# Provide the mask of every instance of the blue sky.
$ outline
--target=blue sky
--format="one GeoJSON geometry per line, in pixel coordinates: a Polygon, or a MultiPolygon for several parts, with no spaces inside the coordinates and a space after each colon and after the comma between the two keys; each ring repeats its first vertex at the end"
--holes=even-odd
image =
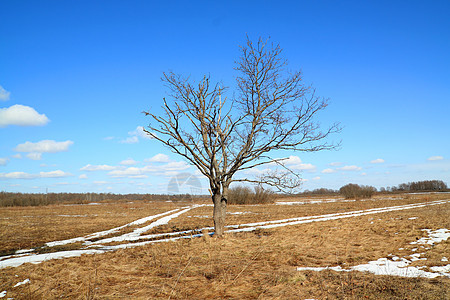
{"type": "MultiPolygon", "coordinates": [[[[345,129],[332,139],[343,139],[340,151],[309,153],[291,152],[275,153],[275,157],[290,157],[290,166],[303,175],[303,189],[338,188],[350,182],[380,187],[420,180],[438,179],[450,184],[450,17],[450,1],[233,1],[95,1],[0,1],[0,190],[15,192],[101,192],[124,193],[167,193],[169,180],[178,174],[196,174],[195,169],[156,142],[143,136],[139,126],[148,126],[149,120],[141,112],[148,109],[157,114],[166,91],[160,80],[162,72],[170,70],[197,78],[209,73],[213,80],[221,81],[233,90],[235,73],[233,65],[246,38],[270,37],[283,48],[291,69],[303,71],[305,84],[313,84],[319,95],[330,99],[330,106],[318,118],[325,125],[338,120],[345,129]]],[[[202,178],[203,189],[208,186],[202,178]]]]}

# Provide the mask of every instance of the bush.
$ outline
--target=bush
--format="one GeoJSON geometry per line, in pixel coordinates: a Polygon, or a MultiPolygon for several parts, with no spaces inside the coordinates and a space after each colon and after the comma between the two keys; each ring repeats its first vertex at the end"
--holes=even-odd
{"type": "Polygon", "coordinates": [[[228,204],[257,204],[274,203],[274,194],[272,191],[266,190],[259,186],[256,186],[253,190],[249,187],[245,186],[238,186],[229,189],[228,194],[228,204]]]}
{"type": "Polygon", "coordinates": [[[354,184],[348,184],[340,188],[339,193],[343,195],[346,199],[356,199],[367,198],[371,198],[376,191],[376,188],[375,188],[371,186],[366,186],[354,184]]]}

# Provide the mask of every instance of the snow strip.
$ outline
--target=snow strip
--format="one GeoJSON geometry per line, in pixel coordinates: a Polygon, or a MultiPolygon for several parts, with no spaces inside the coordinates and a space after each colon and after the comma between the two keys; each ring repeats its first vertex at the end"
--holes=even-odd
{"type": "MultiPolygon", "coordinates": [[[[352,271],[369,272],[378,275],[387,275],[405,277],[414,277],[435,278],[439,276],[445,276],[450,278],[450,265],[444,266],[429,267],[429,269],[434,272],[429,272],[422,270],[426,267],[410,267],[411,262],[421,260],[425,260],[425,258],[419,258],[421,254],[418,253],[410,255],[411,259],[401,258],[394,256],[391,261],[387,258],[381,258],[375,261],[371,261],[366,264],[363,264],[351,267],[348,269],[344,269],[340,266],[332,267],[298,267],[297,271],[306,271],[304,270],[317,271],[328,270],[349,272],[352,271]]],[[[426,229],[429,235],[429,238],[423,238],[415,242],[409,244],[428,244],[432,245],[446,240],[450,235],[450,231],[447,229],[439,229],[435,231],[431,231],[430,229],[426,229]]]]}
{"type": "MultiPolygon", "coordinates": [[[[427,203],[422,203],[411,205],[406,205],[371,209],[332,214],[313,216],[286,219],[270,221],[233,225],[227,225],[226,228],[234,228],[224,231],[227,233],[248,232],[253,231],[259,228],[266,229],[294,225],[323,221],[333,220],[352,217],[385,212],[422,207],[429,205],[436,205],[449,202],[448,201],[438,201],[427,203]]],[[[194,232],[191,230],[186,231],[137,236],[129,236],[123,240],[132,241],[143,239],[151,239],[166,236],[184,235],[194,232]]],[[[175,240],[187,237],[173,237],[162,240],[156,240],[137,243],[131,243],[123,245],[118,245],[117,247],[129,248],[164,241],[175,240]]],[[[212,230],[215,228],[210,227],[198,229],[195,231],[212,230]]],[[[191,236],[187,236],[189,239],[191,236]]]]}
{"type": "Polygon", "coordinates": [[[128,241],[135,240],[139,239],[142,234],[148,231],[153,228],[158,226],[167,224],[171,219],[175,218],[184,213],[192,209],[201,206],[199,205],[194,205],[178,212],[171,214],[160,219],[144,227],[135,229],[133,232],[121,235],[122,236],[113,237],[104,239],[89,243],[85,243],[88,245],[93,244],[98,244],[116,242],[128,241]]]}
{"type": "Polygon", "coordinates": [[[12,258],[4,261],[0,261],[0,269],[8,267],[16,267],[21,265],[25,263],[30,263],[37,264],[46,261],[54,259],[59,259],[73,257],[81,256],[83,254],[98,254],[106,252],[102,250],[96,250],[90,249],[92,250],[79,250],[63,251],[51,253],[41,254],[35,254],[23,257],[12,258]]]}
{"type": "Polygon", "coordinates": [[[335,198],[332,198],[328,199],[322,199],[318,200],[314,199],[302,201],[278,201],[274,204],[279,205],[295,205],[314,204],[326,203],[343,202],[356,202],[356,200],[347,200],[343,198],[333,199],[335,198]]]}
{"type": "Polygon", "coordinates": [[[25,279],[24,281],[20,282],[15,285],[14,284],[14,288],[19,286],[22,285],[26,284],[30,282],[30,279],[25,279]]]}
{"type": "MultiPolygon", "coordinates": [[[[253,231],[259,228],[267,229],[291,225],[295,225],[315,222],[332,220],[353,217],[377,213],[421,207],[428,205],[436,205],[445,203],[449,201],[438,201],[435,203],[421,203],[412,205],[408,205],[389,207],[371,209],[346,212],[342,213],[302,217],[278,220],[234,225],[227,225],[226,228],[233,228],[226,231],[227,233],[246,232],[253,231]]],[[[115,237],[110,239],[106,239],[92,243],[84,243],[88,245],[103,243],[107,243],[115,241],[134,241],[142,239],[152,239],[164,236],[172,236],[188,234],[194,232],[191,230],[186,231],[148,235],[135,235],[129,234],[123,237],[115,237]]],[[[195,231],[212,230],[214,229],[212,227],[198,229],[195,231]]],[[[148,241],[144,244],[155,243],[159,241],[148,241]]],[[[133,247],[132,244],[126,244],[126,248],[133,247]]],[[[141,245],[140,243],[136,243],[136,246],[141,245]]]]}
{"type": "Polygon", "coordinates": [[[295,225],[314,222],[321,221],[325,221],[353,217],[373,214],[393,211],[410,209],[423,207],[427,206],[443,204],[449,202],[449,200],[440,201],[436,201],[427,203],[422,203],[398,206],[371,209],[363,210],[332,214],[294,218],[280,220],[261,222],[245,224],[241,224],[238,226],[234,225],[229,227],[252,227],[250,228],[244,228],[233,230],[231,232],[246,231],[251,231],[257,228],[261,228],[266,229],[280,227],[290,225],[295,225]]]}
{"type": "Polygon", "coordinates": [[[424,237],[416,241],[410,243],[413,244],[421,244],[434,245],[435,243],[439,243],[443,241],[448,239],[450,236],[450,231],[447,229],[440,229],[433,232],[429,229],[422,229],[428,233],[429,237],[424,237]]]}
{"type": "Polygon", "coordinates": [[[93,233],[89,235],[83,237],[79,237],[65,240],[50,242],[46,243],[46,246],[51,247],[64,245],[72,243],[80,242],[84,242],[93,239],[108,235],[116,232],[126,227],[136,225],[140,225],[153,219],[172,213],[177,211],[180,209],[175,209],[170,211],[162,213],[155,215],[145,217],[124,225],[111,229],[99,232],[93,233]]]}
{"type": "MultiPolygon", "coordinates": [[[[253,231],[259,228],[274,228],[283,226],[294,225],[313,222],[339,219],[392,211],[417,208],[448,203],[450,200],[442,200],[431,202],[414,204],[355,211],[333,214],[286,219],[271,221],[225,226],[228,228],[234,228],[225,232],[234,232],[253,231]]],[[[29,262],[34,263],[39,263],[46,260],[77,256],[84,254],[102,253],[119,249],[135,247],[155,243],[173,241],[184,238],[200,237],[204,234],[194,234],[194,235],[174,237],[164,239],[117,245],[112,246],[92,245],[98,247],[98,250],[89,250],[85,249],[81,250],[65,251],[57,252],[46,254],[36,254],[28,256],[6,259],[0,262],[0,268],[13,267],[29,262]]],[[[177,209],[157,215],[144,218],[117,228],[93,234],[85,237],[72,239],[65,241],[72,241],[76,239],[82,239],[83,242],[93,238],[92,236],[100,236],[114,232],[131,224],[145,223],[144,219],[149,220],[172,213],[173,214],[159,220],[149,225],[149,226],[155,223],[159,225],[165,224],[171,219],[195,207],[206,206],[209,205],[196,205],[186,208],[180,208],[184,210],[178,213],[174,213],[177,209]]],[[[192,233],[193,229],[188,231],[165,233],[143,236],[129,236],[130,240],[168,236],[180,235],[192,233]]],[[[198,229],[195,231],[210,230],[213,228],[206,228],[198,229]]],[[[64,241],[52,242],[57,245],[64,241]]],[[[122,240],[129,240],[127,237],[122,240]]]]}

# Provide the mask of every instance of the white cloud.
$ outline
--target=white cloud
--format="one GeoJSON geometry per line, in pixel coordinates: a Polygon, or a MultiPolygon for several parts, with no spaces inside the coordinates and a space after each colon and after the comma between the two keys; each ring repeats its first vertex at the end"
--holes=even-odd
{"type": "Polygon", "coordinates": [[[26,157],[33,160],[41,160],[42,156],[42,153],[39,153],[34,152],[27,154],[26,157]]]}
{"type": "Polygon", "coordinates": [[[79,177],[79,179],[86,179],[89,177],[85,174],[81,174],[79,177]]]}
{"type": "Polygon", "coordinates": [[[344,171],[358,171],[362,170],[362,168],[354,165],[349,165],[345,166],[337,169],[344,171]]]}
{"type": "Polygon", "coordinates": [[[164,170],[167,171],[180,171],[185,170],[191,167],[184,161],[180,161],[178,162],[171,162],[161,168],[164,170]]]}
{"type": "Polygon", "coordinates": [[[38,177],[35,175],[23,172],[11,172],[9,173],[0,173],[0,178],[5,179],[30,179],[38,177]]]}
{"type": "Polygon", "coordinates": [[[442,160],[444,159],[443,156],[432,156],[427,159],[429,161],[433,161],[442,160]]]}
{"type": "Polygon", "coordinates": [[[54,170],[56,171],[45,172],[41,172],[37,174],[33,174],[22,172],[20,172],[0,173],[0,178],[5,179],[26,179],[47,178],[56,178],[67,177],[72,176],[72,174],[64,172],[60,170],[54,170]]]}
{"type": "Polygon", "coordinates": [[[9,100],[10,92],[6,91],[0,84],[0,101],[5,101],[9,100]]]}
{"type": "Polygon", "coordinates": [[[121,165],[133,165],[137,164],[137,161],[133,160],[135,159],[129,158],[120,162],[121,165]]]}
{"type": "Polygon", "coordinates": [[[118,168],[114,166],[104,165],[93,165],[89,164],[79,169],[82,171],[109,171],[117,169],[118,168]]]}
{"type": "MultiPolygon", "coordinates": [[[[289,157],[281,161],[281,163],[282,163],[290,168],[290,169],[294,170],[298,170],[315,171],[317,167],[309,163],[303,163],[301,159],[297,156],[289,156],[289,157]]],[[[276,163],[271,163],[271,165],[275,164],[276,163]]]]}
{"type": "Polygon", "coordinates": [[[333,162],[328,165],[333,166],[339,166],[343,164],[340,162],[333,162]]]}
{"type": "Polygon", "coordinates": [[[371,161],[370,162],[370,163],[375,164],[384,163],[385,162],[384,159],[379,158],[371,161]]]}
{"type": "Polygon", "coordinates": [[[153,139],[153,137],[145,132],[143,126],[137,126],[137,128],[135,130],[128,133],[130,135],[135,135],[139,137],[140,138],[149,139],[153,139]]]}
{"type": "Polygon", "coordinates": [[[28,142],[21,144],[18,145],[14,150],[18,152],[42,153],[55,153],[64,151],[68,151],[69,146],[73,145],[73,141],[68,140],[68,141],[61,142],[57,142],[53,140],[43,140],[36,143],[28,142]]]}
{"type": "Polygon", "coordinates": [[[156,155],[151,158],[144,160],[147,162],[152,162],[167,163],[171,161],[169,157],[169,156],[160,153],[156,155]]]}
{"type": "Polygon", "coordinates": [[[113,170],[107,174],[113,177],[123,177],[134,176],[138,176],[142,175],[143,169],[141,168],[134,167],[130,167],[124,170],[113,170]]]}
{"type": "Polygon", "coordinates": [[[39,175],[40,178],[54,178],[65,177],[72,176],[72,174],[64,172],[60,170],[55,170],[57,171],[44,172],[40,172],[39,175]]]}
{"type": "Polygon", "coordinates": [[[319,180],[322,178],[318,176],[315,177],[311,179],[314,180],[319,180]]]}
{"type": "Polygon", "coordinates": [[[147,178],[150,176],[144,175],[130,175],[129,178],[137,178],[138,179],[147,178]]]}
{"type": "Polygon", "coordinates": [[[162,174],[164,175],[167,172],[176,172],[188,169],[191,166],[183,161],[178,162],[170,162],[166,164],[155,166],[133,167],[129,167],[125,169],[117,169],[111,171],[107,174],[113,177],[119,177],[140,178],[147,178],[147,173],[162,174]]]}
{"type": "Polygon", "coordinates": [[[5,127],[9,125],[28,126],[41,126],[45,125],[50,121],[45,114],[40,114],[35,110],[32,107],[20,105],[14,105],[8,108],[0,108],[0,128],[5,127]]]}
{"type": "Polygon", "coordinates": [[[16,154],[11,156],[14,158],[21,159],[22,157],[23,156],[19,153],[16,154]]]}
{"type": "Polygon", "coordinates": [[[139,141],[138,137],[136,136],[132,136],[120,141],[120,143],[131,144],[138,143],[139,141]]]}
{"type": "Polygon", "coordinates": [[[140,126],[137,126],[135,130],[128,132],[129,137],[120,141],[120,143],[126,143],[128,144],[135,143],[139,142],[139,138],[144,139],[153,139],[153,137],[149,135],[144,131],[144,127],[140,126]]]}
{"type": "Polygon", "coordinates": [[[93,183],[97,185],[102,185],[107,184],[110,182],[104,181],[94,181],[93,183]]]}
{"type": "Polygon", "coordinates": [[[0,166],[4,166],[8,163],[9,159],[7,158],[0,158],[0,166]]]}
{"type": "Polygon", "coordinates": [[[244,174],[249,175],[258,176],[262,175],[271,171],[272,170],[268,168],[264,169],[260,169],[255,167],[253,168],[242,171],[244,174]]]}
{"type": "Polygon", "coordinates": [[[326,174],[335,173],[336,171],[336,170],[329,168],[325,169],[320,172],[326,174]]]}

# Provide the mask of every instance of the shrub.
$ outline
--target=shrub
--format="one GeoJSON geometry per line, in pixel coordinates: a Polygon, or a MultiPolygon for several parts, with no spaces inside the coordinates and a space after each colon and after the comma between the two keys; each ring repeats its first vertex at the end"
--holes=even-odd
{"type": "Polygon", "coordinates": [[[230,188],[228,192],[228,204],[255,204],[274,203],[274,194],[272,191],[266,190],[259,186],[256,186],[253,190],[249,187],[245,186],[235,186],[237,187],[230,188]]]}
{"type": "Polygon", "coordinates": [[[376,188],[375,188],[371,186],[366,186],[354,184],[348,184],[340,188],[339,193],[343,195],[346,199],[356,199],[367,198],[371,198],[376,191],[376,188]]]}

